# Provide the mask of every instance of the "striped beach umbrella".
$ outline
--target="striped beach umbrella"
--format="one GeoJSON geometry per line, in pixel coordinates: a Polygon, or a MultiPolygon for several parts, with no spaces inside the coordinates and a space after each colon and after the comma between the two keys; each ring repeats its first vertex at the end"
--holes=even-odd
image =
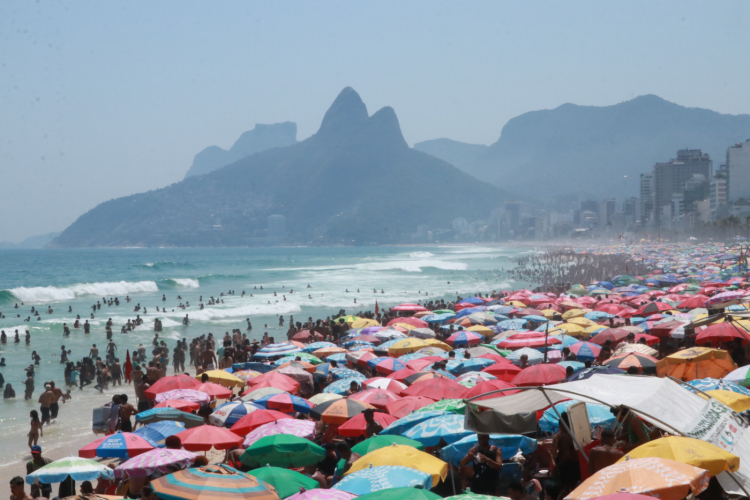
{"type": "Polygon", "coordinates": [[[165,407],[163,408],[154,408],[141,412],[136,415],[136,421],[146,425],[154,422],[167,421],[174,421],[183,423],[186,428],[196,427],[204,424],[203,418],[199,416],[170,408],[165,407]]]}
{"type": "Polygon", "coordinates": [[[279,496],[274,488],[257,477],[238,471],[228,466],[216,464],[204,467],[181,470],[153,480],[151,485],[158,497],[163,500],[278,500],[279,496]]]}
{"type": "Polygon", "coordinates": [[[167,437],[180,433],[186,428],[184,424],[180,422],[168,421],[161,421],[146,425],[133,431],[133,433],[139,435],[159,444],[161,446],[167,437]]]}
{"type": "Polygon", "coordinates": [[[157,394],[155,401],[158,403],[169,400],[181,400],[188,401],[200,404],[208,404],[211,400],[211,396],[210,396],[204,392],[192,389],[178,389],[157,394]]]}
{"type": "Polygon", "coordinates": [[[421,443],[426,447],[436,446],[442,440],[449,444],[459,440],[475,432],[466,429],[464,423],[464,415],[451,413],[426,420],[405,431],[402,436],[415,440],[421,443]]]}
{"type": "Polygon", "coordinates": [[[483,342],[484,338],[481,334],[464,330],[455,333],[450,336],[446,341],[449,345],[458,347],[460,346],[477,345],[482,342],[483,342]]]}
{"type": "Polygon", "coordinates": [[[183,374],[179,375],[171,376],[161,378],[150,386],[145,392],[147,397],[154,400],[158,394],[179,389],[193,389],[201,384],[199,381],[188,375],[183,374]]]}
{"type": "Polygon", "coordinates": [[[601,350],[600,346],[590,342],[580,342],[569,346],[569,351],[576,355],[577,360],[582,361],[594,361],[597,357],[601,350]]]}
{"type": "Polygon", "coordinates": [[[308,353],[312,353],[320,349],[328,348],[333,347],[337,347],[336,344],[328,342],[315,342],[305,346],[301,351],[308,353]]]}
{"type": "Polygon", "coordinates": [[[401,361],[395,358],[389,357],[377,357],[379,358],[374,358],[367,361],[367,365],[371,368],[375,369],[378,373],[382,373],[387,375],[399,370],[406,368],[406,365],[401,361]]]}
{"type": "Polygon", "coordinates": [[[299,352],[302,350],[291,342],[284,342],[282,343],[270,344],[264,347],[255,353],[252,357],[267,358],[279,357],[299,352]]]}
{"type": "Polygon", "coordinates": [[[716,390],[722,390],[729,391],[748,396],[750,396],[750,390],[726,379],[702,378],[704,379],[695,379],[681,385],[695,394],[699,390],[704,392],[716,390]]]}
{"type": "Polygon", "coordinates": [[[356,382],[358,386],[365,380],[364,376],[354,378],[356,377],[342,379],[332,383],[327,386],[323,389],[323,393],[329,394],[330,393],[345,396],[350,387],[352,382],[356,382]]]}
{"type": "Polygon", "coordinates": [[[348,399],[341,399],[324,403],[315,407],[311,410],[310,414],[313,419],[321,421],[325,423],[340,424],[344,423],[349,419],[361,413],[366,409],[374,407],[366,403],[348,399]]]}
{"type": "Polygon", "coordinates": [[[382,431],[379,435],[402,435],[407,431],[420,423],[430,419],[450,414],[442,411],[416,412],[416,411],[399,419],[391,424],[382,431]]]}
{"type": "Polygon", "coordinates": [[[129,477],[145,477],[149,476],[158,470],[164,473],[170,473],[172,467],[177,466],[182,469],[190,467],[197,456],[193,453],[185,450],[171,449],[155,449],[130,459],[116,467],[114,471],[116,477],[122,477],[126,472],[129,477]]]}
{"type": "Polygon", "coordinates": [[[240,370],[242,371],[237,371],[232,374],[247,384],[246,383],[250,380],[263,374],[253,370],[240,370]]]}
{"type": "Polygon", "coordinates": [[[292,413],[297,412],[307,414],[314,405],[307,400],[303,398],[286,393],[279,394],[271,395],[257,399],[253,404],[269,409],[274,409],[286,413],[292,413]]]}
{"type": "Polygon", "coordinates": [[[247,415],[241,418],[229,429],[234,433],[240,436],[246,436],[251,432],[261,426],[269,423],[285,419],[292,419],[289,415],[273,410],[258,410],[247,415]]]}
{"type": "Polygon", "coordinates": [[[43,484],[47,484],[63,482],[69,476],[76,481],[91,481],[101,479],[110,480],[114,478],[113,470],[103,463],[88,459],[70,456],[50,463],[27,475],[26,480],[27,484],[32,484],[37,480],[43,484]]]}
{"type": "Polygon", "coordinates": [[[230,427],[236,423],[242,417],[257,410],[263,409],[263,406],[251,402],[241,401],[231,401],[223,404],[214,410],[214,411],[209,417],[210,424],[221,427],[230,427]]]}
{"type": "Polygon", "coordinates": [[[256,428],[247,434],[242,446],[248,447],[264,437],[282,434],[289,435],[312,440],[315,434],[315,422],[308,420],[286,419],[280,419],[264,424],[256,428]]]}

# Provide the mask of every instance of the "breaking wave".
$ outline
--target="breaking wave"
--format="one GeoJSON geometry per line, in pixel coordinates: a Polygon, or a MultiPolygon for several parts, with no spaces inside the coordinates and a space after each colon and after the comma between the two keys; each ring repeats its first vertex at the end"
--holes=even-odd
{"type": "Polygon", "coordinates": [[[153,281],[147,281],[131,282],[121,281],[119,282],[102,282],[75,284],[63,287],[48,286],[44,287],[18,287],[0,292],[0,298],[9,293],[11,301],[15,300],[30,304],[36,304],[72,300],[78,297],[89,295],[103,297],[122,296],[142,292],[158,292],[158,285],[153,281]]]}
{"type": "Polygon", "coordinates": [[[168,285],[181,287],[194,288],[199,288],[200,284],[198,280],[194,279],[186,278],[171,278],[164,281],[168,285]]]}

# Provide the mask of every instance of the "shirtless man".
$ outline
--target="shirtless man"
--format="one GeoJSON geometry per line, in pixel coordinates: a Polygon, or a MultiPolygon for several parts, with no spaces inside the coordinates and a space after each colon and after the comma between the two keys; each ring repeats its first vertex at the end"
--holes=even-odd
{"type": "Polygon", "coordinates": [[[90,351],[89,356],[90,357],[94,360],[98,358],[98,349],[94,343],[90,351]]]}
{"type": "Polygon", "coordinates": [[[609,429],[604,429],[601,433],[601,444],[591,449],[590,452],[588,466],[588,472],[589,476],[613,464],[624,456],[624,452],[614,447],[615,441],[615,435],[613,430],[609,429]]]}
{"type": "Polygon", "coordinates": [[[147,374],[142,377],[141,383],[135,387],[136,394],[138,401],[138,412],[146,411],[151,408],[151,402],[146,394],[146,390],[151,386],[149,378],[147,374]]]}
{"type": "Polygon", "coordinates": [[[42,427],[46,422],[49,427],[50,423],[50,406],[55,399],[55,396],[50,385],[45,383],[45,391],[40,396],[38,401],[40,405],[41,415],[41,425],[42,427]]]}
{"type": "Polygon", "coordinates": [[[155,382],[161,378],[161,369],[157,368],[155,363],[153,361],[149,362],[146,374],[149,380],[155,382]]]}
{"type": "Polygon", "coordinates": [[[219,369],[223,369],[232,367],[233,363],[233,360],[228,351],[225,351],[224,355],[221,360],[219,364],[219,369]]]}
{"type": "Polygon", "coordinates": [[[210,345],[206,345],[206,348],[200,354],[200,360],[202,364],[206,366],[207,370],[211,370],[215,369],[215,368],[218,363],[214,352],[210,345]]]}
{"type": "Polygon", "coordinates": [[[64,397],[64,395],[61,389],[55,386],[55,382],[50,380],[49,384],[53,393],[54,397],[52,402],[50,405],[50,415],[52,420],[56,419],[58,415],[59,409],[59,400],[64,397]]]}

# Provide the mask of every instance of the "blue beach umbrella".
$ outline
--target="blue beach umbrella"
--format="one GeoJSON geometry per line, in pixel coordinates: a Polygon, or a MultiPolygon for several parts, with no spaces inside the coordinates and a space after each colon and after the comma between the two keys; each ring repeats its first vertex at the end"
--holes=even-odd
{"type": "Polygon", "coordinates": [[[455,375],[460,375],[474,371],[479,371],[495,363],[494,360],[483,358],[472,358],[460,361],[451,367],[446,365],[447,370],[455,375]]]}
{"type": "Polygon", "coordinates": [[[362,375],[361,378],[347,378],[334,382],[323,389],[322,393],[331,393],[338,394],[345,397],[350,386],[352,381],[356,381],[360,385],[365,379],[362,375]]]}
{"type": "Polygon", "coordinates": [[[581,362],[577,361],[563,361],[556,364],[565,368],[569,366],[573,368],[575,373],[576,372],[585,368],[585,364],[581,362]]]}
{"type": "Polygon", "coordinates": [[[527,315],[529,316],[524,316],[523,320],[539,323],[546,323],[550,320],[549,319],[542,316],[536,315],[527,315]]]}
{"type": "Polygon", "coordinates": [[[379,466],[359,470],[346,476],[331,488],[344,491],[357,495],[361,495],[386,489],[408,487],[420,487],[429,490],[432,486],[432,475],[412,468],[400,466],[379,466]]]}
{"type": "Polygon", "coordinates": [[[404,432],[412,428],[421,422],[441,416],[448,415],[448,413],[444,411],[432,411],[428,412],[415,412],[393,422],[383,430],[380,434],[393,435],[403,435],[404,432]]]}
{"type": "Polygon", "coordinates": [[[584,317],[587,319],[594,321],[598,321],[600,320],[614,318],[615,316],[611,314],[601,311],[593,311],[585,314],[584,317]]]}
{"type": "Polygon", "coordinates": [[[331,361],[335,361],[338,363],[345,363],[347,362],[346,357],[346,353],[342,352],[338,353],[327,356],[326,359],[329,363],[331,361]]]}
{"type": "Polygon", "coordinates": [[[722,390],[729,391],[748,396],[750,396],[750,389],[741,386],[731,381],[711,378],[705,378],[701,379],[696,379],[681,385],[692,392],[697,393],[696,389],[705,392],[715,390],[722,390]]]}
{"type": "Polygon", "coordinates": [[[407,363],[412,360],[421,358],[429,356],[429,354],[417,351],[417,352],[412,353],[400,356],[398,359],[402,362],[407,363]]]}
{"type": "Polygon", "coordinates": [[[209,420],[213,425],[222,427],[230,427],[236,423],[242,417],[259,409],[263,409],[265,408],[252,402],[240,401],[231,401],[223,404],[215,409],[209,417],[209,420]]]}
{"type": "Polygon", "coordinates": [[[420,442],[426,447],[436,446],[442,439],[449,444],[459,440],[473,433],[474,432],[466,429],[464,423],[464,415],[450,414],[423,421],[403,433],[403,436],[420,442]]]}
{"type": "Polygon", "coordinates": [[[337,347],[336,344],[328,342],[315,342],[305,346],[302,350],[304,352],[311,353],[319,349],[331,347],[337,347]]]}
{"type": "Polygon", "coordinates": [[[284,342],[282,343],[270,344],[262,348],[253,355],[253,357],[266,358],[278,357],[302,351],[298,347],[290,342],[284,342]]]}
{"type": "Polygon", "coordinates": [[[329,370],[329,372],[332,376],[334,380],[339,380],[347,378],[360,378],[365,379],[364,375],[363,375],[358,371],[346,368],[334,368],[329,370]]]}
{"type": "Polygon", "coordinates": [[[513,319],[509,320],[502,321],[497,323],[496,328],[502,331],[513,330],[517,330],[526,329],[527,321],[523,319],[513,319]]]}
{"type": "MultiPolygon", "coordinates": [[[[282,396],[289,399],[288,403],[291,403],[293,411],[305,414],[308,414],[313,404],[301,397],[289,394],[286,394],[282,396]]],[[[256,399],[253,403],[262,407],[268,409],[268,400],[280,395],[276,394],[272,394],[256,399]]],[[[287,411],[285,408],[285,414],[287,411]]]]}
{"type": "Polygon", "coordinates": [[[374,348],[375,346],[373,343],[365,341],[359,340],[351,340],[344,343],[340,346],[349,350],[355,350],[356,348],[360,348],[365,347],[374,348]]]}
{"type": "Polygon", "coordinates": [[[570,346],[569,347],[570,351],[576,355],[577,360],[586,361],[594,361],[597,357],[601,349],[601,347],[596,344],[589,342],[579,342],[570,346]]]}
{"type": "Polygon", "coordinates": [[[545,356],[538,350],[531,348],[525,347],[515,351],[505,358],[513,363],[513,364],[520,365],[520,358],[525,354],[528,358],[528,362],[531,364],[538,364],[542,362],[545,356]]]}
{"type": "Polygon", "coordinates": [[[168,437],[179,433],[186,430],[185,426],[182,422],[166,421],[159,421],[136,429],[133,433],[141,436],[157,443],[160,448],[164,446],[163,441],[168,437]]]}
{"type": "MultiPolygon", "coordinates": [[[[586,408],[592,430],[596,425],[606,428],[614,428],[616,417],[610,410],[609,406],[586,403],[586,408]]],[[[539,426],[541,431],[549,433],[553,433],[559,431],[559,420],[557,413],[561,414],[570,406],[578,402],[575,400],[570,400],[555,404],[556,413],[554,409],[550,408],[545,411],[539,421],[539,426]]]]}
{"type": "MultiPolygon", "coordinates": [[[[505,459],[509,458],[517,454],[519,450],[526,455],[535,451],[537,447],[537,440],[522,435],[502,434],[490,434],[490,444],[501,449],[502,455],[505,459]]],[[[476,433],[463,438],[443,448],[440,452],[440,458],[444,461],[457,466],[471,448],[477,445],[478,440],[476,433]]]]}

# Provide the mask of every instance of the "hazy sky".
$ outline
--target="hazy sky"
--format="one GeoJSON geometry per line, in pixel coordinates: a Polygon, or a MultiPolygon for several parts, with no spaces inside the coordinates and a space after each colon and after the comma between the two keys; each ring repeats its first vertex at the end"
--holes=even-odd
{"type": "Polygon", "coordinates": [[[63,229],[81,214],[108,199],[160,187],[182,179],[196,153],[210,144],[228,148],[241,133],[259,123],[296,121],[300,140],[315,132],[327,107],[345,85],[356,88],[372,113],[386,104],[395,108],[408,143],[442,137],[477,143],[494,143],[508,119],[527,111],[555,107],[566,102],[607,106],[648,92],[686,106],[706,107],[725,113],[750,113],[750,2],[740,1],[458,1],[239,2],[139,1],[115,2],[3,0],[0,11],[0,241],[17,241],[25,237],[63,229]]]}

